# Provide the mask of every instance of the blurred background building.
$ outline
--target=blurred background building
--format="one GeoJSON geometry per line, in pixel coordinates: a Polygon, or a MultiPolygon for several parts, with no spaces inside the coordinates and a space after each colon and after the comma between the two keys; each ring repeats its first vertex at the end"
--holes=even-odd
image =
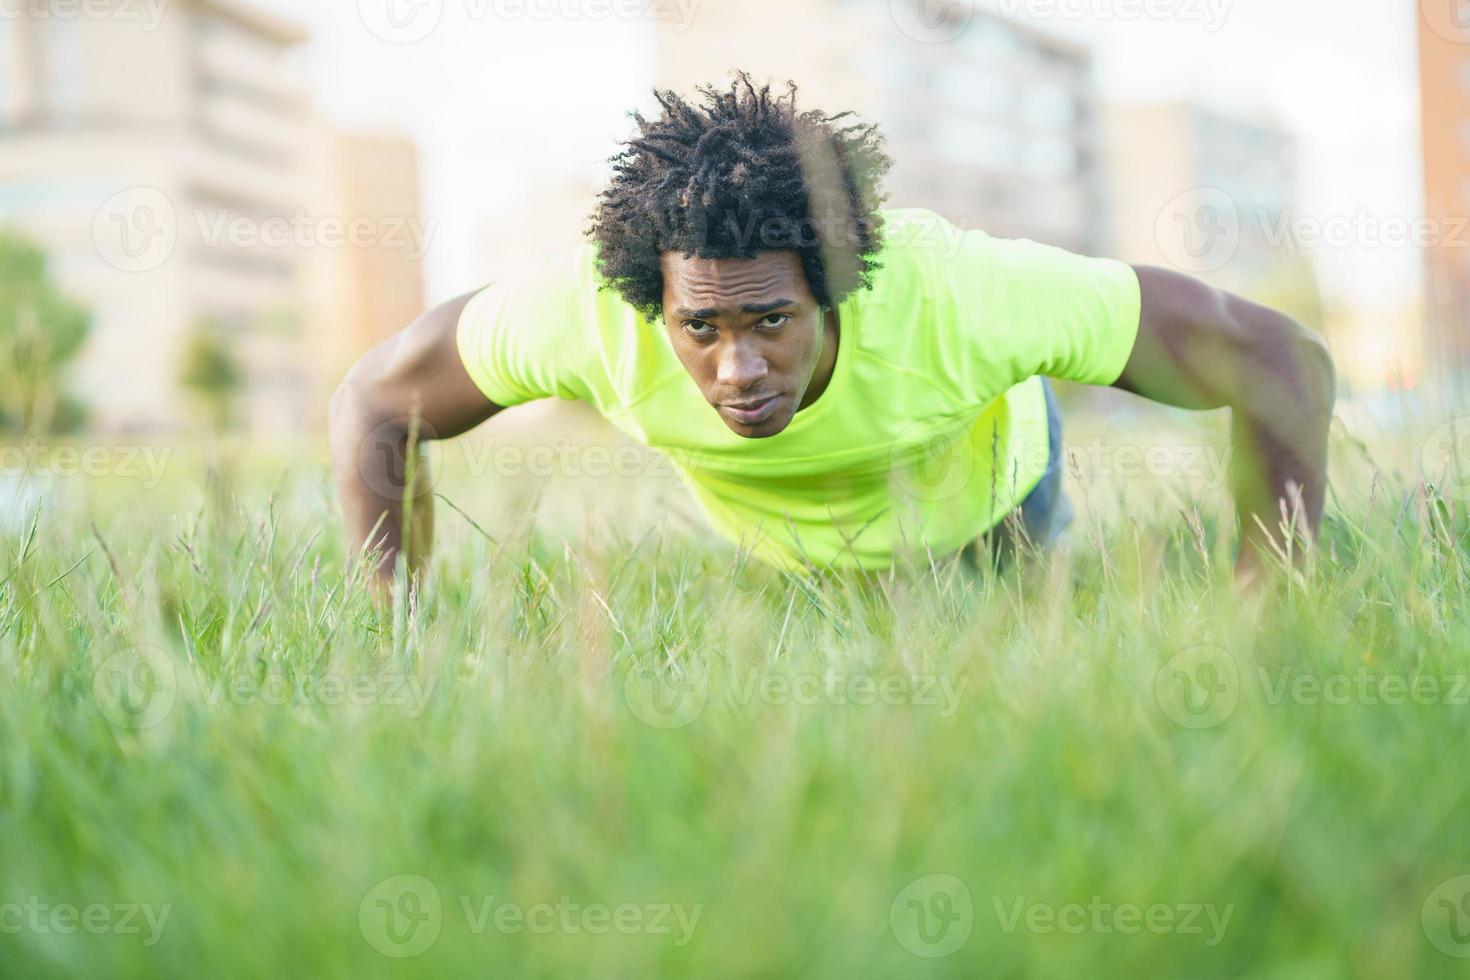
{"type": "MultiPolygon", "coordinates": [[[[91,405],[93,425],[112,432],[168,432],[199,418],[199,399],[230,398],[231,421],[262,437],[288,437],[314,429],[330,378],[347,353],[387,330],[384,322],[422,307],[422,278],[416,257],[396,239],[386,247],[348,245],[351,220],[400,216],[420,225],[415,150],[403,140],[335,135],[313,112],[301,58],[308,36],[295,22],[238,0],[176,0],[164,6],[113,2],[111,16],[81,16],[79,4],[36,1],[0,18],[0,221],[46,248],[60,284],[94,312],[94,327],[73,379],[91,405]],[[191,364],[195,388],[213,382],[235,391],[190,391],[191,364]]],[[[359,227],[356,238],[371,243],[385,237],[359,227]]]]}
{"type": "MultiPolygon", "coordinates": [[[[430,24],[409,44],[363,14],[361,6],[246,0],[0,0],[0,225],[40,244],[63,288],[94,312],[94,329],[70,380],[101,430],[163,433],[197,425],[211,384],[228,388],[229,423],[263,439],[319,433],[326,396],[357,354],[410,321],[426,306],[425,260],[441,229],[425,212],[421,176],[446,227],[429,271],[443,300],[580,239],[625,123],[620,107],[653,110],[647,84],[685,91],[742,67],[775,84],[796,80],[804,106],[856,113],[882,127],[894,160],[889,205],[932,207],[963,227],[1178,268],[1277,306],[1329,334],[1344,370],[1367,385],[1394,385],[1409,350],[1427,332],[1432,364],[1470,365],[1470,235],[1446,234],[1470,209],[1470,19],[1456,17],[1463,0],[1405,0],[1418,25],[1426,215],[1444,232],[1428,253],[1428,318],[1414,311],[1386,321],[1381,309],[1340,300],[1349,248],[1299,248],[1294,218],[1329,219],[1372,190],[1363,178],[1333,199],[1323,195],[1324,174],[1338,172],[1310,125],[1344,78],[1331,54],[1291,40],[1275,59],[1305,108],[1290,124],[1235,97],[1152,102],[1156,81],[1104,103],[1101,74],[1121,74],[1106,56],[1156,28],[1155,53],[1225,51],[1224,39],[1179,24],[1065,23],[1047,4],[1016,4],[1006,16],[964,0],[703,0],[684,17],[647,16],[616,24],[571,16],[506,18],[495,4],[407,4],[430,24]],[[578,89],[558,59],[608,79],[607,92],[578,89]],[[355,132],[330,124],[316,103],[335,94],[334,113],[361,116],[355,132]],[[1337,263],[1336,287],[1318,289],[1323,259],[1337,263]],[[370,108],[398,99],[380,126],[370,108]],[[509,61],[501,76],[480,68],[509,61]]],[[[1286,15],[1257,0],[1237,0],[1230,43],[1258,48],[1286,15]]],[[[1404,217],[1410,203],[1380,204],[1378,217],[1404,217]]],[[[1417,296],[1417,285],[1397,270],[1382,275],[1417,296]]]]}
{"type": "Polygon", "coordinates": [[[1089,49],[962,3],[937,3],[933,0],[810,0],[799,5],[779,0],[753,0],[739,4],[711,4],[688,26],[659,25],[657,84],[683,92],[712,79],[711,66],[735,62],[758,78],[779,84],[799,73],[802,105],[830,112],[851,110],[882,128],[895,163],[888,185],[891,207],[927,207],[965,228],[980,228],[1001,237],[1026,237],[1093,254],[1105,247],[1108,226],[1102,167],[1097,93],[1089,49]],[[776,32],[769,26],[776,18],[786,27],[776,32]]]}
{"type": "Polygon", "coordinates": [[[317,183],[314,196],[318,215],[345,217],[347,226],[355,222],[364,233],[359,242],[348,241],[341,247],[312,247],[303,269],[308,282],[308,331],[313,348],[313,390],[317,408],[324,393],[334,387],[358,355],[399,330],[424,313],[425,295],[423,261],[438,224],[422,217],[418,148],[412,139],[397,133],[345,133],[320,124],[314,136],[315,157],[311,169],[317,183]]]}
{"type": "Polygon", "coordinates": [[[1470,369],[1470,6],[1460,0],[1423,0],[1424,14],[1419,21],[1420,71],[1426,216],[1438,230],[1427,254],[1428,362],[1452,377],[1463,377],[1470,369]]]}
{"type": "Polygon", "coordinates": [[[1321,305],[1310,263],[1291,234],[1298,206],[1295,139],[1284,127],[1272,121],[1228,114],[1194,103],[1109,106],[1105,113],[1106,159],[1112,214],[1111,254],[1130,262],[1175,268],[1283,309],[1319,330],[1323,324],[1321,305]]]}

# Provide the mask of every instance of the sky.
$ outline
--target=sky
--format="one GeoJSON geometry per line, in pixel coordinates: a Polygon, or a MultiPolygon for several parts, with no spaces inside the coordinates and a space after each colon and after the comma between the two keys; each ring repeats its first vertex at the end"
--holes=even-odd
{"type": "MultiPolygon", "coordinates": [[[[627,110],[649,104],[653,33],[647,19],[534,17],[530,13],[599,1],[614,10],[655,2],[667,17],[698,16],[698,6],[739,0],[260,0],[309,25],[315,39],[308,61],[318,104],[332,120],[351,127],[400,129],[415,135],[421,147],[425,213],[438,221],[427,269],[431,299],[444,299],[480,283],[475,237],[543,181],[601,173],[615,140],[628,134],[627,110]]],[[[1315,255],[1326,293],[1363,310],[1394,310],[1418,295],[1419,257],[1413,248],[1378,246],[1374,230],[1385,222],[1411,220],[1422,211],[1414,0],[1069,0],[980,0],[982,6],[1093,46],[1103,98],[1121,102],[1197,100],[1216,107],[1275,117],[1299,138],[1300,212],[1313,220],[1335,220],[1368,229],[1351,245],[1320,248],[1315,255]]],[[[712,66],[711,78],[722,78],[728,65],[712,66]]]]}

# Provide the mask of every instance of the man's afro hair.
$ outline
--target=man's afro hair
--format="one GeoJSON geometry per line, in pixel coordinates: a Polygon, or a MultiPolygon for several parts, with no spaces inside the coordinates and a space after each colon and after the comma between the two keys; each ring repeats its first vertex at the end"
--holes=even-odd
{"type": "Polygon", "coordinates": [[[688,102],[670,90],[653,92],[664,114],[653,122],[633,112],[640,133],[612,158],[614,176],[600,197],[588,234],[597,245],[599,272],[629,303],[651,320],[661,313],[663,286],[660,256],[664,251],[705,258],[747,258],[766,250],[794,250],[799,256],[811,290],[823,307],[832,308],[859,287],[870,288],[882,242],[881,182],[891,164],[876,126],[844,121],[853,114],[797,110],[795,85],[788,81],[785,94],[773,95],[769,85],[757,88],[743,71],[726,92],[707,86],[697,89],[703,101],[688,102]]]}

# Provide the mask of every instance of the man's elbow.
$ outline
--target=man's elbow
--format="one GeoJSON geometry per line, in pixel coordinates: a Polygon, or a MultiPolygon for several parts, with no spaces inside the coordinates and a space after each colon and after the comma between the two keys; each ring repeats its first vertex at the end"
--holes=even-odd
{"type": "MultiPolygon", "coordinates": [[[[1275,379],[1278,386],[1286,386],[1279,394],[1297,403],[1298,408],[1314,409],[1330,416],[1336,398],[1337,380],[1335,364],[1328,346],[1320,335],[1290,316],[1272,308],[1248,303],[1236,317],[1237,327],[1232,333],[1245,349],[1242,353],[1247,361],[1257,365],[1253,372],[1258,378],[1275,379]]],[[[1248,399],[1263,397],[1263,393],[1257,382],[1248,384],[1242,395],[1248,399]]],[[[1276,404],[1272,412],[1286,408],[1286,404],[1276,404]]]]}
{"type": "Polygon", "coordinates": [[[1321,409],[1330,416],[1336,398],[1337,388],[1337,375],[1334,361],[1329,348],[1321,336],[1292,320],[1295,335],[1294,342],[1295,358],[1304,389],[1303,393],[1309,403],[1321,409]]]}
{"type": "Polygon", "coordinates": [[[383,387],[375,381],[369,354],[354,364],[338,385],[329,401],[327,422],[330,436],[334,438],[357,435],[383,421],[383,387]]]}
{"type": "Polygon", "coordinates": [[[338,431],[348,419],[358,414],[362,400],[361,383],[356,374],[359,366],[355,365],[344,377],[333,392],[328,405],[328,425],[330,430],[338,431]]]}

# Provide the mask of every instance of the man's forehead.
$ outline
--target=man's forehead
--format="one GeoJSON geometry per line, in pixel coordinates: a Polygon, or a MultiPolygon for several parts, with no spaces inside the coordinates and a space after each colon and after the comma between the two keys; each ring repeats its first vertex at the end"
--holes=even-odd
{"type": "Polygon", "coordinates": [[[682,303],[694,302],[700,305],[711,305],[707,301],[731,302],[752,299],[769,299],[777,293],[797,299],[805,297],[808,291],[802,266],[796,253],[787,251],[761,252],[753,258],[730,258],[714,259],[686,256],[677,252],[666,252],[660,257],[667,289],[682,303]]]}

